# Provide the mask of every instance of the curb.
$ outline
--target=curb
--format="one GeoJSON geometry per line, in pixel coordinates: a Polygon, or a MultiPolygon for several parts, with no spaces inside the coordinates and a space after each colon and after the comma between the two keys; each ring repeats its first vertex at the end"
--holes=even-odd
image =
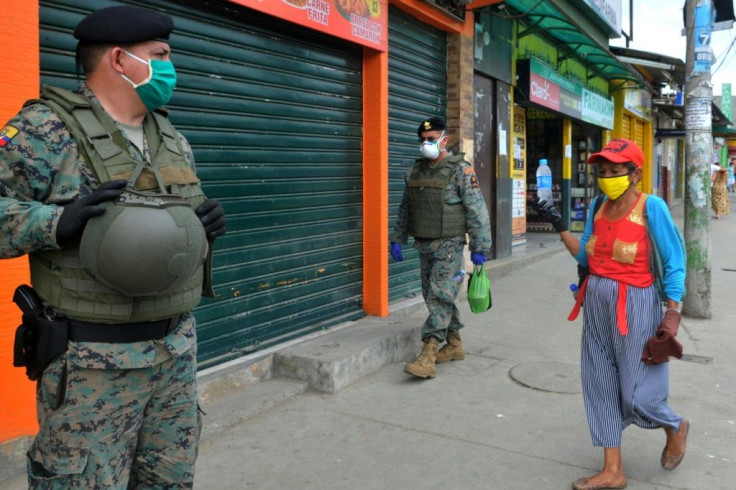
{"type": "MultiPolygon", "coordinates": [[[[367,316],[356,321],[345,323],[269,349],[203,370],[198,375],[199,396],[206,401],[215,397],[223,385],[229,385],[234,389],[242,389],[261,382],[274,379],[286,379],[304,382],[309,390],[324,393],[335,394],[359,379],[389,364],[409,361],[418,351],[421,345],[420,336],[421,328],[426,312],[423,300],[420,296],[397,301],[390,305],[390,317],[367,316]]],[[[487,263],[487,269],[492,281],[510,274],[514,271],[566,251],[564,245],[555,234],[538,234],[536,241],[538,246],[518,255],[487,263]]],[[[465,301],[467,296],[466,288],[462,288],[458,300],[465,301]]]]}

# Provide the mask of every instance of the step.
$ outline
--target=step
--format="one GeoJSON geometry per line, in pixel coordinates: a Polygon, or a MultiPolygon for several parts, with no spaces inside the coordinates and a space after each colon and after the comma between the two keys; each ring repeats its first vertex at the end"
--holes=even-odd
{"type": "Polygon", "coordinates": [[[281,350],[274,353],[272,363],[272,377],[301,380],[308,384],[309,389],[320,392],[335,394],[350,384],[388,364],[406,362],[412,359],[420,348],[420,334],[422,322],[401,320],[388,317],[366,317],[362,319],[326,335],[317,337],[281,350]]]}

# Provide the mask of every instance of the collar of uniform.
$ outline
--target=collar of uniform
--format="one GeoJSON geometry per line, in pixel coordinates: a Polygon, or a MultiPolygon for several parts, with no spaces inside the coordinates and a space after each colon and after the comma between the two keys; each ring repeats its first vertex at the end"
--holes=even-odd
{"type": "Polygon", "coordinates": [[[107,113],[102,105],[92,90],[87,86],[86,82],[81,82],[77,90],[80,93],[90,100],[94,104],[104,112],[107,113]]]}

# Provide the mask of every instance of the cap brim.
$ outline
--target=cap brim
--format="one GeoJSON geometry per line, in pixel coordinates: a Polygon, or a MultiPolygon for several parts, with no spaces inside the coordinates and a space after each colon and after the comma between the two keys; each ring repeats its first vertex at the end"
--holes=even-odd
{"type": "Polygon", "coordinates": [[[631,159],[619,154],[608,152],[599,152],[591,155],[586,161],[587,164],[597,164],[602,159],[610,161],[614,163],[636,163],[631,161],[631,159]]]}

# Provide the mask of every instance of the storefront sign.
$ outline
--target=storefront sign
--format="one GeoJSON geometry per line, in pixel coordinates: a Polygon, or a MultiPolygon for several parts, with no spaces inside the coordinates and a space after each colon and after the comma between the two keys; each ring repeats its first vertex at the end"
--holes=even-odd
{"type": "Polygon", "coordinates": [[[584,121],[592,123],[602,127],[612,129],[614,122],[614,105],[613,101],[588,90],[583,89],[582,100],[582,105],[583,111],[582,118],[584,121]]]}
{"type": "Polygon", "coordinates": [[[388,0],[231,0],[231,1],[277,17],[291,22],[382,51],[387,51],[388,0]]]}
{"type": "Polygon", "coordinates": [[[556,111],[560,111],[560,90],[559,86],[548,80],[539,76],[532,72],[530,75],[530,93],[529,91],[530,100],[544,107],[546,107],[556,111]]]}
{"type": "Polygon", "coordinates": [[[609,129],[613,129],[614,115],[614,104],[612,100],[586,89],[581,85],[557,73],[553,68],[532,57],[529,61],[529,101],[573,118],[577,119],[609,129]]]}
{"type": "Polygon", "coordinates": [[[686,134],[685,129],[666,129],[660,128],[655,131],[655,138],[684,138],[686,134]]]}
{"type": "Polygon", "coordinates": [[[624,108],[638,117],[647,120],[651,120],[652,108],[652,99],[650,91],[639,89],[627,88],[624,92],[624,108]]]}
{"type": "Polygon", "coordinates": [[[721,109],[724,115],[732,122],[732,96],[731,83],[724,83],[722,86],[722,90],[721,109]]]}
{"type": "Polygon", "coordinates": [[[585,0],[585,3],[589,5],[600,17],[603,20],[617,33],[621,33],[621,16],[622,4],[621,0],[585,0]]]}

